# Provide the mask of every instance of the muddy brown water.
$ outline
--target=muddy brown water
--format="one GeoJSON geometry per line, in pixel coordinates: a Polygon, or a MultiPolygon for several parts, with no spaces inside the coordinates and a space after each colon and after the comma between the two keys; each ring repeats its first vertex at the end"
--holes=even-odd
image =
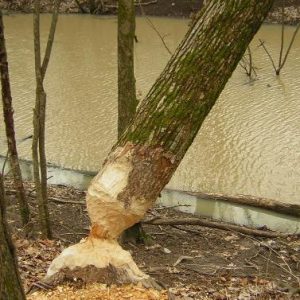
{"type": "MultiPolygon", "coordinates": [[[[280,25],[264,25],[255,38],[251,45],[254,63],[257,68],[257,80],[250,83],[242,68],[238,67],[202,127],[194,142],[168,186],[171,189],[232,194],[248,194],[300,204],[300,34],[296,39],[285,67],[279,77],[275,76],[271,63],[262,48],[258,46],[258,38],[264,39],[277,64],[280,44],[280,25]]],[[[92,171],[98,170],[104,158],[116,140],[117,104],[117,78],[116,19],[112,17],[103,18],[90,16],[70,15],[62,15],[59,20],[53,53],[46,78],[46,91],[48,96],[47,113],[47,155],[49,162],[68,168],[92,171]]],[[[4,18],[14,105],[17,137],[19,141],[32,133],[32,109],[34,102],[34,70],[32,20],[32,15],[11,15],[4,18]]],[[[135,48],[136,59],[135,63],[138,97],[143,98],[169,59],[169,55],[157,35],[149,25],[146,19],[137,18],[137,32],[138,42],[135,48]]],[[[150,18],[164,37],[169,48],[174,51],[187,30],[188,20],[161,18],[150,18]]],[[[31,140],[18,143],[21,157],[31,159],[31,140]]],[[[45,46],[50,16],[42,15],[42,42],[45,46]]],[[[1,124],[0,133],[0,155],[5,153],[4,128],[1,124]]],[[[288,41],[294,31],[294,27],[286,27],[285,33],[288,41]]]]}

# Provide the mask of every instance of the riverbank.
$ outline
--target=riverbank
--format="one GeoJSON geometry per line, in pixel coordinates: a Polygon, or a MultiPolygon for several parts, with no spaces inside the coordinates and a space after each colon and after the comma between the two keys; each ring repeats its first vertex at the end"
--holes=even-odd
{"type": "MultiPolygon", "coordinates": [[[[203,0],[148,0],[143,0],[140,5],[137,0],[136,9],[137,16],[144,14],[151,16],[180,17],[189,18],[203,6],[203,0]]],[[[68,14],[71,13],[90,13],[100,15],[112,15],[116,14],[117,8],[117,0],[111,0],[97,1],[99,0],[89,1],[67,0],[62,2],[60,12],[68,14]]],[[[33,10],[33,0],[19,0],[15,1],[5,0],[0,0],[0,8],[4,10],[7,13],[31,13],[33,10]]],[[[285,21],[287,24],[296,25],[300,20],[300,0],[287,0],[285,6],[285,21]]],[[[269,23],[280,23],[282,19],[281,14],[281,9],[282,1],[276,0],[273,7],[266,20],[269,23]]],[[[51,13],[53,0],[41,0],[41,11],[44,13],[51,13]]]]}
{"type": "MultiPolygon", "coordinates": [[[[128,243],[124,245],[125,249],[129,250],[140,268],[164,286],[167,291],[160,297],[146,296],[147,292],[139,288],[143,295],[135,296],[130,299],[168,299],[163,295],[169,294],[169,299],[209,299],[213,300],[222,299],[298,299],[299,293],[300,271],[299,267],[300,255],[300,242],[298,236],[294,236],[267,238],[244,234],[233,230],[224,230],[194,225],[173,225],[163,226],[144,224],[143,226],[148,236],[147,245],[128,243]]],[[[20,224],[18,207],[11,180],[6,179],[5,184],[8,199],[7,215],[17,250],[19,267],[22,281],[26,290],[43,278],[50,263],[64,248],[87,236],[89,229],[89,221],[85,205],[85,192],[72,188],[59,185],[49,185],[49,208],[52,225],[54,240],[40,240],[38,230],[37,205],[34,197],[29,197],[34,192],[34,185],[30,182],[24,182],[32,215],[32,223],[33,229],[31,239],[25,238],[23,229],[20,224]]],[[[49,291],[45,294],[36,294],[28,299],[66,299],[66,292],[69,299],[79,299],[79,295],[89,299],[94,299],[93,287],[89,288],[79,280],[66,287],[60,287],[54,291],[49,291]]],[[[174,219],[187,218],[191,215],[161,206],[149,210],[145,220],[156,218],[174,219]]],[[[97,292],[101,295],[99,288],[107,294],[112,292],[110,299],[129,299],[127,295],[137,292],[126,287],[118,288],[121,296],[113,298],[115,287],[98,285],[97,292]]]]}

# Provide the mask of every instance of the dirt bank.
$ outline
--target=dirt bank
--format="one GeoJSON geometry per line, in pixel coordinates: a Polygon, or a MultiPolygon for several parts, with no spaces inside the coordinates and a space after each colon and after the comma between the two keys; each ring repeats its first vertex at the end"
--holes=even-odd
{"type": "MultiPolygon", "coordinates": [[[[139,267],[162,284],[169,293],[175,295],[169,299],[226,299],[230,300],[237,299],[299,299],[300,269],[300,241],[298,236],[272,238],[261,238],[230,231],[191,225],[177,226],[155,226],[145,224],[144,228],[148,235],[148,245],[127,243],[124,247],[131,252],[139,267]]],[[[17,249],[19,267],[24,286],[28,290],[31,285],[42,279],[52,259],[60,253],[63,248],[78,241],[87,236],[89,228],[89,221],[84,203],[85,192],[64,186],[49,186],[50,213],[55,239],[51,241],[39,239],[37,216],[37,208],[34,197],[28,197],[33,218],[32,223],[34,230],[31,239],[25,238],[19,220],[19,214],[12,183],[9,178],[5,183],[8,197],[8,220],[14,234],[14,239],[17,249]]],[[[157,217],[178,219],[190,215],[162,207],[156,207],[148,212],[146,219],[152,219],[157,217]]],[[[65,292],[70,288],[60,287],[61,297],[50,297],[49,293],[45,298],[38,297],[33,299],[66,299],[65,292]]],[[[128,299],[167,299],[163,297],[129,297],[126,289],[119,291],[128,299]]],[[[32,183],[26,182],[26,195],[34,195],[34,187],[32,183]]],[[[71,287],[74,291],[85,287],[84,283],[72,282],[71,287]]],[[[91,296],[83,299],[108,299],[106,298],[95,298],[91,296]]],[[[91,291],[79,290],[79,293],[91,293],[91,291]]],[[[106,294],[110,292],[110,287],[105,287],[106,294]]],[[[121,296],[109,299],[123,299],[121,296]]],[[[76,296],[70,299],[80,299],[76,296]]]]}
{"type": "MultiPolygon", "coordinates": [[[[203,0],[141,0],[143,10],[147,15],[152,16],[183,17],[189,17],[203,6],[203,0]]],[[[101,0],[103,1],[96,0],[92,1],[82,0],[64,0],[61,5],[61,13],[92,13],[101,15],[114,14],[116,13],[117,5],[117,0],[101,0]],[[95,3],[92,5],[87,3],[95,3]]],[[[13,13],[17,12],[24,13],[28,13],[32,12],[33,4],[33,0],[18,0],[14,1],[8,0],[0,0],[0,8],[4,10],[5,13],[13,13]]],[[[295,24],[300,21],[300,0],[285,0],[285,7],[286,23],[291,24],[295,24]]],[[[267,19],[267,22],[272,23],[276,23],[281,22],[281,10],[282,0],[276,0],[274,6],[267,19]]],[[[41,0],[41,8],[42,12],[51,12],[53,0],[41,0]]],[[[138,15],[142,14],[140,6],[137,1],[136,10],[138,15]]]]}

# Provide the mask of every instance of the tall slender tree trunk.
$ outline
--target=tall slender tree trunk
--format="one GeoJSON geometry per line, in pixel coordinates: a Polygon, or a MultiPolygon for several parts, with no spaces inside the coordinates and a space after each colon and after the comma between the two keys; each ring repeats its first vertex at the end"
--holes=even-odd
{"type": "Polygon", "coordinates": [[[35,63],[36,85],[36,100],[33,115],[33,136],[32,147],[33,169],[34,178],[36,189],[37,200],[39,209],[39,216],[40,226],[43,237],[48,238],[52,237],[48,207],[47,190],[47,165],[45,145],[45,133],[46,111],[46,101],[47,99],[43,84],[49,62],[52,49],[58,16],[58,13],[61,0],[56,0],[54,3],[54,9],[47,44],[43,61],[41,60],[40,33],[40,0],[35,0],[34,27],[34,43],[35,63]]]}
{"type": "Polygon", "coordinates": [[[136,111],[137,104],[134,71],[134,47],[135,25],[135,11],[134,0],[119,0],[118,3],[118,136],[120,137],[133,117],[136,111]]]}
{"type": "Polygon", "coordinates": [[[17,262],[15,256],[15,249],[10,236],[6,219],[6,207],[5,194],[2,174],[0,172],[0,242],[0,299],[4,299],[25,300],[25,296],[22,285],[19,275],[17,266],[17,262]]]}
{"type": "Polygon", "coordinates": [[[87,195],[87,208],[92,223],[90,236],[85,242],[72,246],[63,251],[61,255],[53,261],[48,271],[48,280],[62,275],[68,277],[75,276],[84,280],[127,282],[138,282],[149,283],[149,277],[139,270],[128,253],[118,245],[116,239],[123,231],[142,219],[145,213],[155,202],[160,192],[170,179],[199,130],[203,122],[243,55],[248,45],[259,28],[272,5],[273,0],[211,0],[196,17],[193,24],[173,56],[140,106],[134,119],[112,150],[105,161],[101,170],[91,183],[87,195]]]}
{"type": "MultiPolygon", "coordinates": [[[[134,0],[119,0],[118,3],[118,138],[121,136],[129,124],[135,113],[138,102],[136,96],[136,91],[134,71],[134,53],[135,31],[135,9],[134,0]]],[[[122,242],[128,241],[135,242],[143,239],[144,235],[140,221],[126,230],[122,236],[122,242]]]]}
{"type": "Polygon", "coordinates": [[[9,159],[15,187],[17,191],[17,195],[22,223],[24,225],[28,224],[30,220],[30,213],[28,204],[26,200],[21,171],[19,163],[16,141],[15,136],[14,123],[11,91],[10,86],[9,74],[7,58],[7,54],[4,35],[4,28],[2,15],[2,11],[0,11],[0,69],[1,75],[2,97],[2,102],[4,119],[8,146],[9,159]]]}

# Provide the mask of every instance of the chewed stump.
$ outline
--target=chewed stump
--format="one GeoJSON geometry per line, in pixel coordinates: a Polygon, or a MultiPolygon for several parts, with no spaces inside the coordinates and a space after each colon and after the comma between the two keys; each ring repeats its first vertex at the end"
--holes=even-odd
{"type": "Polygon", "coordinates": [[[49,268],[45,279],[45,283],[52,284],[58,284],[64,281],[78,279],[86,283],[95,282],[99,282],[109,284],[117,284],[136,283],[140,282],[146,287],[150,287],[161,288],[152,278],[141,271],[133,260],[131,254],[123,249],[116,240],[111,240],[88,237],[87,239],[79,243],[66,248],[58,257],[54,259],[49,268]]]}

